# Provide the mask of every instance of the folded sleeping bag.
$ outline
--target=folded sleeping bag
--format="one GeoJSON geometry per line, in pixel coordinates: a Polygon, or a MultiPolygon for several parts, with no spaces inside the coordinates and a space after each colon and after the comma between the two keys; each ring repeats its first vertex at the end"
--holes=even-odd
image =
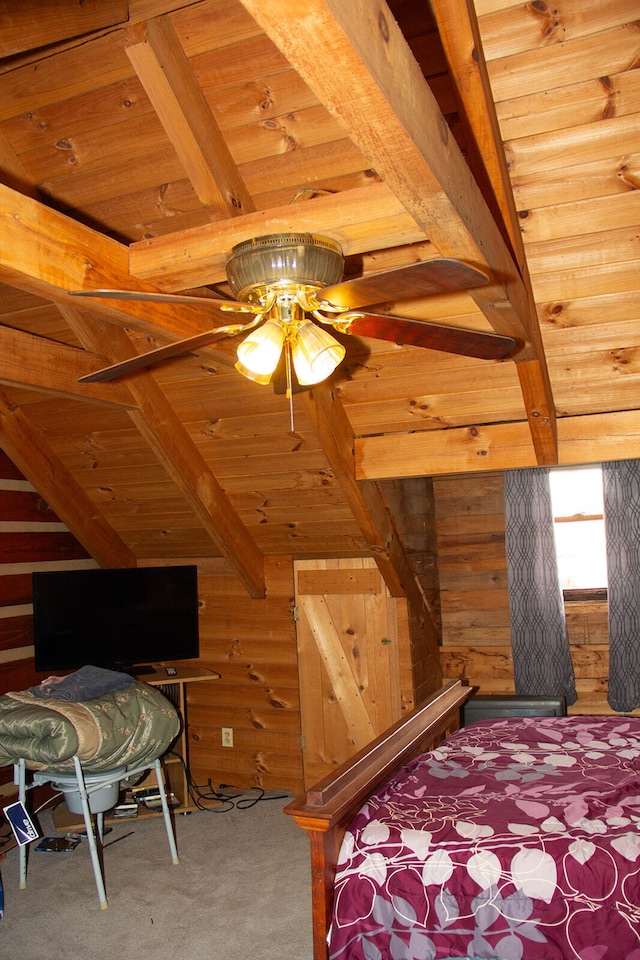
{"type": "Polygon", "coordinates": [[[153,687],[136,680],[121,688],[83,701],[75,701],[38,696],[30,691],[10,692],[0,697],[0,765],[13,764],[23,757],[29,770],[74,771],[73,756],[77,754],[85,771],[107,770],[120,766],[130,767],[154,760],[164,754],[180,731],[180,719],[172,703],[153,687]]]}

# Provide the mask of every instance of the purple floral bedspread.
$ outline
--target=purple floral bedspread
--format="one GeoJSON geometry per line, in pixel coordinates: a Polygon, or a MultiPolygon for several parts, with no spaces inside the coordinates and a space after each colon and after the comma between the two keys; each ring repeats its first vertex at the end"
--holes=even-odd
{"type": "Polygon", "coordinates": [[[640,719],[617,717],[551,717],[480,721],[457,732],[439,748],[407,766],[362,808],[344,838],[335,884],[334,913],[328,944],[331,960],[440,960],[451,957],[499,958],[507,960],[640,960],[640,719]]]}

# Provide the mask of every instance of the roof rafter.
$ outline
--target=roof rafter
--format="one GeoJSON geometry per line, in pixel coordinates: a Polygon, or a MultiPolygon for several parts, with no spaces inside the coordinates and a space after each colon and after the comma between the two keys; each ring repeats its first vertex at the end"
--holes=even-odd
{"type": "Polygon", "coordinates": [[[102,390],[86,389],[94,384],[81,385],[77,382],[79,378],[92,372],[99,364],[104,363],[104,357],[8,327],[0,325],[0,353],[2,360],[0,371],[0,382],[6,385],[29,388],[73,399],[87,400],[122,407],[134,407],[135,403],[126,385],[121,383],[101,384],[102,390]]]}
{"type": "MultiPolygon", "coordinates": [[[[0,218],[6,226],[6,245],[0,258],[0,270],[19,280],[19,285],[55,300],[71,324],[76,310],[75,328],[86,348],[116,361],[136,354],[126,332],[112,323],[102,323],[97,317],[88,324],[81,320],[77,300],[64,295],[64,289],[82,288],[87,275],[96,278],[95,286],[101,283],[127,288],[132,286],[126,270],[126,248],[32,200],[0,186],[0,218]]],[[[152,377],[147,375],[131,380],[125,394],[114,391],[96,392],[93,385],[74,386],[74,395],[88,397],[132,395],[142,410],[130,412],[138,427],[181,489],[219,549],[233,567],[252,596],[264,596],[264,561],[254,542],[152,377]]],[[[124,324],[129,308],[134,307],[134,316],[169,317],[182,327],[190,312],[204,317],[211,326],[211,317],[198,308],[126,301],[116,314],[124,324]]],[[[57,381],[52,368],[49,380],[30,384],[46,390],[57,381]]],[[[112,309],[97,303],[92,309],[113,319],[112,309]]],[[[67,348],[74,364],[82,363],[82,352],[67,348]]],[[[92,356],[88,366],[94,370],[96,358],[92,356]]]]}
{"type": "Polygon", "coordinates": [[[441,254],[466,260],[489,273],[490,283],[470,293],[496,332],[524,341],[516,359],[529,363],[528,376],[520,379],[538,463],[557,463],[557,443],[555,411],[532,292],[523,278],[509,248],[484,199],[407,44],[386,5],[382,2],[362,7],[333,0],[311,0],[303,5],[293,0],[242,0],[243,4],[344,128],[441,254]]]}
{"type": "MultiPolygon", "coordinates": [[[[0,251],[0,275],[10,284],[50,300],[77,308],[80,301],[68,294],[72,290],[88,290],[106,287],[157,293],[157,288],[129,275],[128,266],[129,252],[126,246],[50,208],[36,200],[0,184],[0,225],[3,241],[0,251]]],[[[189,336],[210,329],[212,325],[212,312],[203,307],[150,302],[82,300],[84,310],[98,314],[118,324],[137,328],[153,336],[189,336]]]]}
{"type": "Polygon", "coordinates": [[[225,141],[195,77],[190,62],[167,15],[128,27],[125,33],[126,52],[200,200],[214,220],[237,216],[256,209],[244,184],[225,141]]]}
{"type": "Polygon", "coordinates": [[[536,356],[516,364],[530,427],[539,442],[535,443],[539,463],[557,463],[557,429],[550,381],[537,321],[537,315],[523,240],[485,60],[477,18],[472,0],[431,0],[459,105],[461,118],[467,132],[467,149],[473,171],[481,186],[485,182],[483,193],[490,207],[494,208],[497,224],[503,223],[522,278],[527,297],[533,342],[536,348],[536,356]]]}
{"type": "MultiPolygon", "coordinates": [[[[128,411],[131,419],[163,465],[167,473],[180,490],[216,546],[234,570],[252,598],[262,598],[265,594],[264,559],[247,529],[163,393],[149,372],[129,379],[129,388],[137,403],[136,409],[128,411]]],[[[78,337],[88,348],[106,353],[114,363],[136,353],[125,332],[96,318],[88,321],[66,308],[62,308],[66,319],[78,337]]]]}
{"type": "Polygon", "coordinates": [[[136,557],[100,514],[96,506],[43,438],[41,431],[35,429],[30,420],[20,408],[11,401],[4,390],[0,390],[0,438],[3,448],[12,461],[27,478],[84,547],[102,567],[136,567],[136,557]]]}

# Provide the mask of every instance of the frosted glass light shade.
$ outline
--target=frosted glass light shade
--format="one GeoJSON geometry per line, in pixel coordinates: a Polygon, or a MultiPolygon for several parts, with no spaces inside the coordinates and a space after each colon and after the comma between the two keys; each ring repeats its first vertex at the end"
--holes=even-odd
{"type": "Polygon", "coordinates": [[[242,300],[253,287],[289,282],[323,287],[338,283],[342,277],[344,262],[341,247],[334,241],[323,236],[307,233],[294,234],[276,234],[264,236],[242,242],[233,247],[231,256],[227,264],[227,276],[234,296],[242,300]]]}
{"type": "Polygon", "coordinates": [[[255,373],[247,368],[239,361],[234,365],[236,370],[246,378],[261,385],[268,385],[271,381],[272,373],[262,374],[255,373]]]}
{"type": "Polygon", "coordinates": [[[285,337],[284,327],[276,321],[269,320],[255,330],[240,343],[237,349],[237,355],[240,366],[245,369],[239,370],[246,376],[245,370],[259,377],[271,376],[278,365],[285,337]]]}
{"type": "Polygon", "coordinates": [[[292,358],[295,371],[299,384],[303,386],[316,384],[321,382],[331,375],[343,358],[346,352],[344,346],[334,339],[326,330],[307,320],[300,325],[292,345],[292,358]]]}

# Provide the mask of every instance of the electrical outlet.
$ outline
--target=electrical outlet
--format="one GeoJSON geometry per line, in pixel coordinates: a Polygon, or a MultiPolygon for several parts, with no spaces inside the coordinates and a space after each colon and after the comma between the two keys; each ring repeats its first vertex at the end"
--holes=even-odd
{"type": "Polygon", "coordinates": [[[228,727],[223,727],[221,731],[222,737],[222,747],[233,747],[233,729],[228,727]]]}

